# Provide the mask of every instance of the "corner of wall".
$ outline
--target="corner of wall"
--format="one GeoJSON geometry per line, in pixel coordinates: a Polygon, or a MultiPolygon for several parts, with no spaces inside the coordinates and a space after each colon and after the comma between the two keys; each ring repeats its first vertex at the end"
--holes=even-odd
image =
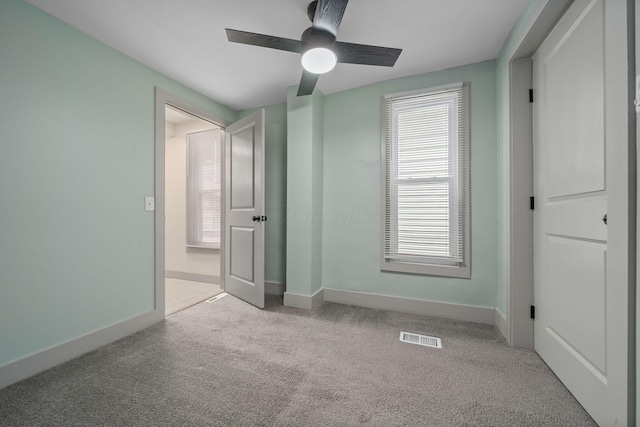
{"type": "Polygon", "coordinates": [[[495,308],[495,318],[494,323],[496,327],[500,332],[508,343],[510,342],[509,333],[509,329],[505,313],[498,308],[495,308]]]}
{"type": "Polygon", "coordinates": [[[324,296],[324,289],[321,289],[311,295],[305,295],[297,294],[290,292],[284,292],[283,305],[289,307],[308,310],[312,310],[317,308],[325,301],[324,296]]]}
{"type": "Polygon", "coordinates": [[[324,95],[317,90],[311,95],[297,97],[296,87],[289,87],[287,95],[287,204],[289,212],[287,216],[287,241],[286,282],[290,292],[285,294],[285,301],[297,301],[295,296],[311,296],[322,290],[322,282],[323,176],[323,163],[324,95]]]}

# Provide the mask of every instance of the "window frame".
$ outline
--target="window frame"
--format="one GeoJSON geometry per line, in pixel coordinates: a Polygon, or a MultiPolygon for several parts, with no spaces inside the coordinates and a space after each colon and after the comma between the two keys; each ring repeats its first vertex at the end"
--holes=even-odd
{"type": "Polygon", "coordinates": [[[224,147],[222,139],[224,138],[223,128],[215,127],[210,129],[195,131],[186,133],[185,137],[186,141],[186,199],[186,247],[203,249],[220,250],[222,245],[222,239],[223,225],[222,221],[223,211],[223,190],[222,179],[224,160],[222,156],[224,152],[224,147]],[[219,130],[218,151],[219,149],[218,157],[220,161],[220,188],[208,190],[198,189],[192,195],[191,176],[191,150],[190,135],[207,132],[219,130]],[[219,217],[220,226],[219,235],[219,239],[217,243],[202,242],[202,222],[201,213],[193,212],[194,204],[192,197],[200,197],[205,193],[211,193],[219,198],[219,204],[220,208],[219,217]],[[194,223],[197,214],[201,224],[194,223]],[[199,234],[200,239],[196,238],[199,234]]]}
{"type": "MultiPolygon", "coordinates": [[[[469,84],[464,81],[450,84],[411,91],[389,94],[382,97],[381,102],[381,172],[380,199],[381,211],[380,234],[380,271],[463,278],[471,278],[471,262],[470,183],[470,145],[469,84]],[[397,121],[395,117],[388,121],[387,103],[392,99],[420,96],[452,91],[462,90],[462,105],[457,105],[466,121],[466,125],[461,129],[456,125],[456,133],[461,132],[455,144],[465,143],[467,149],[461,154],[457,149],[455,156],[449,156],[449,162],[456,161],[465,166],[458,169],[458,175],[459,187],[466,184],[466,189],[461,199],[457,198],[452,203],[463,200],[464,210],[462,216],[464,221],[462,257],[463,262],[452,261],[449,265],[440,259],[433,258],[438,263],[429,263],[429,257],[418,257],[421,262],[411,262],[411,256],[407,256],[390,259],[385,256],[385,247],[387,230],[386,225],[392,219],[387,217],[387,198],[386,183],[388,175],[387,164],[387,144],[396,142],[387,140],[393,129],[388,131],[387,127],[389,122],[393,128],[397,121]]],[[[444,177],[436,180],[445,182],[444,177]]],[[[392,147],[392,152],[397,151],[396,147],[392,147]]],[[[451,183],[452,178],[448,176],[447,180],[451,183]]],[[[394,168],[395,161],[389,167],[394,168]]],[[[456,217],[451,223],[457,223],[456,217]]],[[[450,215],[454,215],[451,208],[450,215]]]]}

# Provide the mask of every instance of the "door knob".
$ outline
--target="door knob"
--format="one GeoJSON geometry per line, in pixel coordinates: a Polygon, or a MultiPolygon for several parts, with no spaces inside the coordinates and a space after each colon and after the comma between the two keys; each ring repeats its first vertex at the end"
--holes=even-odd
{"type": "Polygon", "coordinates": [[[259,216],[253,216],[252,219],[254,222],[259,222],[261,221],[261,217],[259,216]]]}
{"type": "Polygon", "coordinates": [[[606,226],[607,224],[607,214],[605,214],[602,219],[603,222],[606,226]]]}

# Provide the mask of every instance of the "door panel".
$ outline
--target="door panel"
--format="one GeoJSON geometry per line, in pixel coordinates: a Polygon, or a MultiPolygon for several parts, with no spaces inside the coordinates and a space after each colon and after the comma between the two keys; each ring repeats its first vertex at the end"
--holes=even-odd
{"type": "Polygon", "coordinates": [[[230,205],[232,209],[254,208],[255,204],[255,196],[254,192],[255,176],[254,170],[255,156],[255,143],[254,126],[250,126],[236,133],[230,140],[231,174],[230,188],[231,192],[230,205]]]}
{"type": "Polygon", "coordinates": [[[601,372],[605,372],[605,298],[605,267],[606,245],[601,243],[555,236],[547,236],[547,271],[546,284],[548,288],[548,327],[552,330],[577,352],[582,355],[590,365],[601,372]]]}
{"type": "Polygon", "coordinates": [[[546,152],[546,159],[548,167],[546,175],[547,196],[556,197],[604,190],[604,77],[603,22],[602,3],[594,4],[583,16],[578,18],[576,25],[565,33],[566,38],[555,44],[545,57],[542,72],[547,76],[544,78],[548,125],[546,129],[549,141],[562,141],[562,144],[548,144],[546,152]]]}
{"type": "Polygon", "coordinates": [[[534,92],[536,96],[533,106],[534,154],[534,192],[536,199],[534,214],[534,298],[536,309],[534,328],[534,348],[599,425],[624,425],[628,414],[619,403],[621,397],[625,400],[627,383],[615,380],[628,377],[627,365],[628,343],[625,339],[611,340],[628,326],[619,313],[627,311],[626,291],[629,284],[616,278],[616,264],[628,257],[625,246],[629,242],[610,237],[612,229],[602,218],[625,218],[627,214],[620,209],[623,205],[610,202],[629,188],[628,176],[611,172],[625,167],[624,140],[611,138],[611,130],[623,124],[610,111],[610,105],[624,105],[626,99],[613,91],[614,84],[604,78],[609,65],[605,59],[616,44],[627,43],[624,39],[613,41],[610,10],[624,7],[622,2],[607,3],[602,0],[576,0],[567,11],[534,56],[534,92]],[[623,259],[610,256],[613,247],[623,259]]]}
{"type": "Polygon", "coordinates": [[[230,260],[230,276],[236,279],[244,280],[250,283],[254,282],[254,272],[252,258],[245,255],[254,252],[254,238],[255,230],[251,228],[237,227],[231,227],[230,239],[231,243],[230,260]]]}
{"type": "Polygon", "coordinates": [[[226,132],[225,159],[225,214],[225,290],[230,293],[260,308],[264,308],[264,225],[262,221],[264,214],[264,110],[261,110],[227,127],[226,132]]]}

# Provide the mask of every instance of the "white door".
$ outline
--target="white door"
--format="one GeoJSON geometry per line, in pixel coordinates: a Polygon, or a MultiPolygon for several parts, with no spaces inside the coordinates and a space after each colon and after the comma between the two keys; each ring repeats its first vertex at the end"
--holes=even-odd
{"type": "Polygon", "coordinates": [[[626,127],[626,83],[626,34],[617,27],[626,28],[624,1],[577,0],[568,10],[534,56],[534,296],[536,311],[534,326],[534,348],[599,425],[627,425],[628,351],[628,278],[620,269],[628,270],[628,171],[628,141],[618,129],[626,127]],[[620,75],[619,83],[611,80],[620,75]]]}
{"type": "Polygon", "coordinates": [[[264,223],[266,219],[264,208],[264,109],[242,119],[226,128],[225,163],[225,291],[261,308],[264,308],[264,223]]]}

